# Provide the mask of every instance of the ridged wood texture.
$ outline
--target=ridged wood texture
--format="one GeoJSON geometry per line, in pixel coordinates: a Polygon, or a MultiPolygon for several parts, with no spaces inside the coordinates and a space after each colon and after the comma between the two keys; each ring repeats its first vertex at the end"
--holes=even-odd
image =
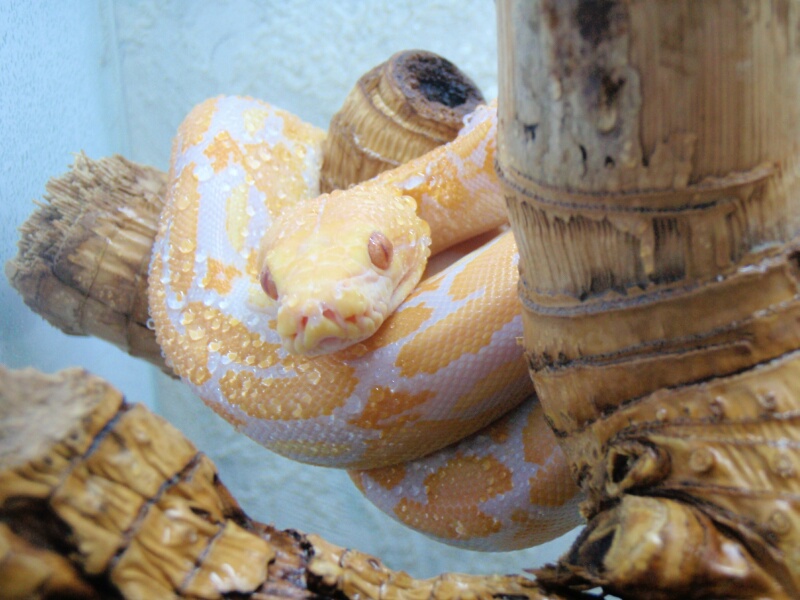
{"type": "Polygon", "coordinates": [[[519,248],[526,351],[531,373],[547,416],[588,499],[582,507],[590,525],[558,567],[539,573],[561,583],[600,585],[625,597],[800,598],[800,306],[796,241],[799,224],[800,5],[791,0],[703,1],[540,0],[499,2],[500,83],[498,163],[519,248]]]}
{"type": "Polygon", "coordinates": [[[402,164],[454,139],[463,126],[465,117],[485,100],[474,82],[454,64],[437,54],[420,50],[405,50],[397,53],[362,76],[348,95],[339,111],[332,118],[323,148],[323,163],[321,168],[320,187],[322,192],[346,188],[402,164]]]}
{"type": "Polygon", "coordinates": [[[421,581],[403,572],[392,571],[374,557],[330,544],[317,536],[281,530],[250,520],[221,482],[214,464],[168,423],[141,405],[129,404],[110,384],[77,368],[47,376],[31,369],[12,371],[0,366],[0,599],[70,598],[75,599],[123,598],[134,599],[190,598],[200,600],[283,598],[289,600],[320,598],[355,599],[437,600],[514,598],[520,600],[559,600],[578,596],[545,593],[533,579],[523,576],[445,574],[421,581]]]}
{"type": "Polygon", "coordinates": [[[146,359],[168,372],[152,329],[148,327],[149,312],[146,290],[150,255],[163,203],[166,174],[153,168],[131,162],[118,155],[94,161],[79,152],[70,171],[48,181],[43,201],[21,227],[17,255],[6,264],[5,271],[10,282],[30,308],[54,326],[71,335],[91,335],[109,341],[133,356],[146,359]]]}

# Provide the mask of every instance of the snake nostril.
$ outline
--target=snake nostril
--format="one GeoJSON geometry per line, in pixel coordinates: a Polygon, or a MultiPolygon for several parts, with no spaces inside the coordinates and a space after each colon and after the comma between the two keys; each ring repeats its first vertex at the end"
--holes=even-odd
{"type": "Polygon", "coordinates": [[[277,287],[268,268],[265,266],[260,275],[260,284],[265,293],[273,300],[277,302],[278,296],[277,287]]]}
{"type": "Polygon", "coordinates": [[[323,312],[323,317],[324,317],[330,320],[335,321],[336,319],[336,314],[333,310],[329,309],[324,309],[323,312]]]}

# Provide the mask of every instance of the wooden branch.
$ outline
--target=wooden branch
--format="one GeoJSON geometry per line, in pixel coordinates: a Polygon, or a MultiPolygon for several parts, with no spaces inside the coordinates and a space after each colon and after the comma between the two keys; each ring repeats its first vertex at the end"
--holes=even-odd
{"type": "Polygon", "coordinates": [[[318,537],[291,530],[281,531],[248,518],[220,481],[214,465],[174,428],[141,405],[127,403],[110,384],[77,368],[46,376],[31,369],[15,371],[0,369],[0,599],[71,597],[76,598],[254,598],[313,598],[484,599],[509,598],[539,600],[580,597],[544,592],[532,579],[522,576],[483,576],[448,574],[422,581],[387,568],[377,558],[330,544],[318,537]]]}
{"type": "Polygon", "coordinates": [[[454,139],[463,126],[464,118],[485,100],[473,81],[454,64],[431,52],[410,50],[397,53],[362,76],[348,95],[339,111],[332,118],[323,147],[323,158],[320,175],[320,188],[322,192],[345,188],[402,164],[454,139]]]}
{"type": "Polygon", "coordinates": [[[706,2],[543,1],[498,3],[501,47],[498,161],[520,250],[525,341],[532,376],[544,408],[588,500],[582,509],[590,524],[557,568],[540,572],[545,579],[573,584],[593,584],[623,595],[642,593],[651,597],[800,598],[800,502],[800,417],[800,306],[797,245],[800,228],[800,182],[795,171],[800,157],[800,48],[795,41],[800,15],[796,2],[710,0],[706,2]]]}
{"type": "Polygon", "coordinates": [[[17,256],[6,264],[7,277],[29,307],[56,327],[71,335],[94,336],[110,342],[132,355],[149,361],[167,372],[153,331],[147,325],[149,317],[146,291],[150,254],[163,204],[166,175],[156,169],[131,162],[118,155],[95,161],[79,153],[70,171],[49,181],[44,201],[22,226],[17,256]]]}

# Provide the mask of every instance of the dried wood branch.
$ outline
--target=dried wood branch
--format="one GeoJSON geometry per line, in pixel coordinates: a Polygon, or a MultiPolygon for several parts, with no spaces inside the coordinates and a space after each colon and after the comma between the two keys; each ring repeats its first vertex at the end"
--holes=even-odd
{"type": "Polygon", "coordinates": [[[6,276],[29,307],[56,327],[71,335],[95,336],[108,341],[134,356],[143,358],[167,371],[153,331],[147,327],[149,316],[146,290],[150,255],[163,203],[166,174],[154,168],[134,163],[120,156],[93,160],[79,152],[69,172],[49,180],[44,200],[22,226],[17,256],[6,264],[6,276]]]}
{"type": "Polygon", "coordinates": [[[533,579],[522,576],[483,576],[448,574],[422,581],[389,569],[374,557],[337,547],[316,536],[277,530],[247,517],[221,482],[212,462],[175,429],[141,405],[128,403],[110,384],[77,368],[47,376],[31,369],[16,371],[0,369],[0,598],[199,598],[311,598],[484,599],[509,598],[539,600],[579,597],[544,592],[533,579]]]}

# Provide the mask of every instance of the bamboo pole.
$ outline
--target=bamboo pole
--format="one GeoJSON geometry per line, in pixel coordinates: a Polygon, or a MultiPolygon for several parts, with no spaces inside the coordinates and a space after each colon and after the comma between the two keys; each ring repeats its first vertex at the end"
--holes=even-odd
{"type": "Polygon", "coordinates": [[[800,7],[797,2],[711,0],[702,2],[587,0],[521,2],[499,2],[500,80],[498,163],[519,248],[526,351],[531,374],[548,418],[587,497],[582,509],[590,525],[557,567],[539,572],[549,582],[601,585],[615,593],[653,597],[800,597],[800,444],[800,355],[800,315],[796,243],[800,216],[798,177],[800,7]]]}

